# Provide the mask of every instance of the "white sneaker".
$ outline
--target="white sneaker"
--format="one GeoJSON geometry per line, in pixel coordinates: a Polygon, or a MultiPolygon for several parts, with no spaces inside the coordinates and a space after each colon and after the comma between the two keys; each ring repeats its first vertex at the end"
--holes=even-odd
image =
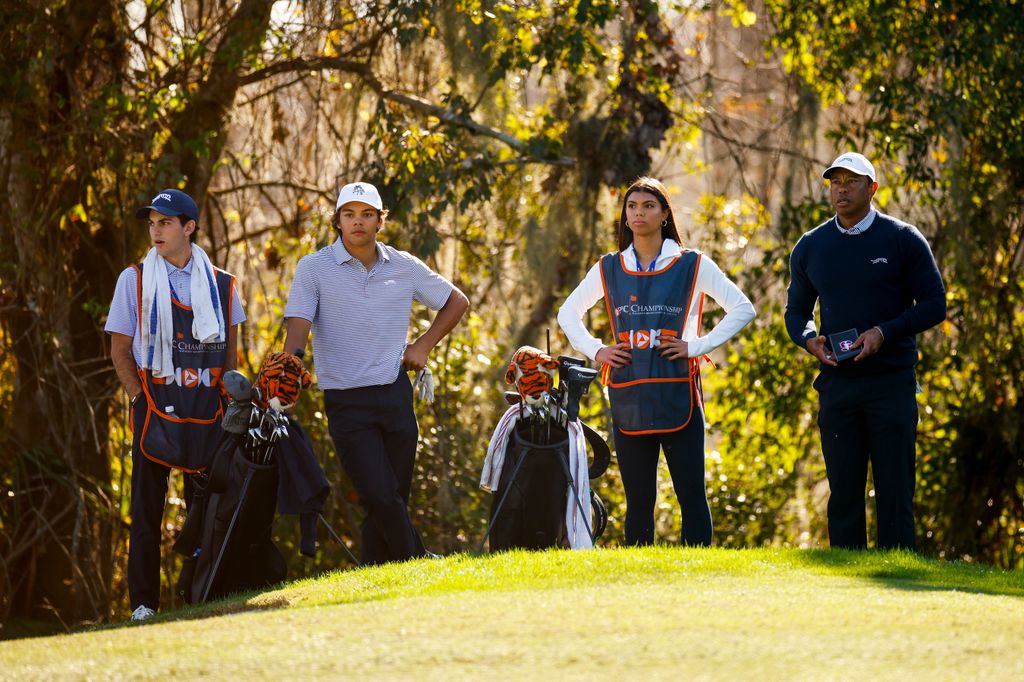
{"type": "Polygon", "coordinates": [[[132,614],[131,621],[144,621],[156,615],[156,611],[144,605],[140,605],[132,614]]]}

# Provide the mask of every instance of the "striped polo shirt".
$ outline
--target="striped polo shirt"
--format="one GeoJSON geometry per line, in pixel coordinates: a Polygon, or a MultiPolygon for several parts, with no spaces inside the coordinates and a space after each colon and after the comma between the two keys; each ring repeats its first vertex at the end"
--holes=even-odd
{"type": "MultiPolygon", "coordinates": [[[[133,265],[122,271],[117,282],[104,329],[107,333],[117,333],[133,338],[133,354],[137,365],[141,368],[143,355],[141,336],[138,324],[138,272],[133,265]]],[[[170,285],[178,301],[186,306],[191,306],[191,276],[193,261],[191,258],[183,268],[178,268],[168,261],[164,261],[170,285]]],[[[245,321],[246,317],[238,294],[237,284],[232,296],[230,318],[225,318],[225,324],[229,326],[237,325],[245,321]]]]}
{"type": "Polygon", "coordinates": [[[394,383],[401,370],[401,361],[406,347],[413,299],[435,310],[443,308],[454,288],[452,284],[414,256],[377,242],[378,261],[368,273],[360,261],[347,252],[340,238],[331,245],[302,258],[296,268],[285,311],[285,318],[301,318],[312,322],[312,341],[318,386],[322,389],[346,389],[394,383]]]}

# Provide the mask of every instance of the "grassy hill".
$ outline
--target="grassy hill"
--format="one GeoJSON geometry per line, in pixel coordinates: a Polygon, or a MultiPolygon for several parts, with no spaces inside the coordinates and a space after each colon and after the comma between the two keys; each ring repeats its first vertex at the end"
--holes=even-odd
{"type": "Polygon", "coordinates": [[[458,556],[341,573],[203,607],[166,613],[153,621],[55,637],[0,642],[0,679],[94,679],[200,677],[243,679],[368,678],[465,679],[901,679],[1024,679],[1024,574],[953,563],[940,563],[907,554],[826,551],[659,548],[510,554],[480,557],[458,556]]]}

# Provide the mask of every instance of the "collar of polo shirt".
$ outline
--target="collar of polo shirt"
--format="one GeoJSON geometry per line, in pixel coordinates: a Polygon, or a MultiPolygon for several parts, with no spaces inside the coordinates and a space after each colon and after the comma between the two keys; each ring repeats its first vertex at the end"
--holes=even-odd
{"type": "MultiPolygon", "coordinates": [[[[340,265],[345,263],[354,259],[344,246],[342,239],[338,239],[334,242],[333,249],[333,254],[335,262],[340,265]]],[[[386,262],[390,260],[387,252],[380,243],[375,243],[378,258],[386,262]]]]}

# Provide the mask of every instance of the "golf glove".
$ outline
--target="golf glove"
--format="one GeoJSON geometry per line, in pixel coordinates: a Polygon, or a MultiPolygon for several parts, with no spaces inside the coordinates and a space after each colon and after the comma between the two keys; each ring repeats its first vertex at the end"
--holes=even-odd
{"type": "Polygon", "coordinates": [[[432,375],[429,368],[425,367],[418,372],[413,385],[414,394],[418,399],[427,403],[432,403],[434,399],[434,387],[432,375]]]}

